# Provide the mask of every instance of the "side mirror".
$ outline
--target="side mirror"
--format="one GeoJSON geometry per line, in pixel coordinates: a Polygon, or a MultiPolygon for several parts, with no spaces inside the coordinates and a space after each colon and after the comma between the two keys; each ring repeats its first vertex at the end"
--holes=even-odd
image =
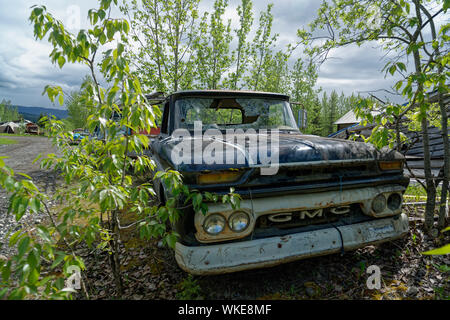
{"type": "Polygon", "coordinates": [[[307,111],[303,109],[299,109],[301,110],[298,110],[298,115],[297,124],[299,128],[303,129],[307,128],[307,111]]]}
{"type": "Polygon", "coordinates": [[[305,129],[307,126],[307,112],[303,104],[299,102],[290,102],[290,105],[294,116],[295,116],[295,112],[293,107],[291,106],[295,105],[299,105],[300,107],[297,114],[297,126],[301,129],[305,129]]]}

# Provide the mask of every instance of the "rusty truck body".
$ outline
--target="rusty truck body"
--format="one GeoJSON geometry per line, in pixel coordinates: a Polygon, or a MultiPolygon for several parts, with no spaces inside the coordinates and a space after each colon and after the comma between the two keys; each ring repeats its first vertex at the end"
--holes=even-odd
{"type": "MultiPolygon", "coordinates": [[[[187,208],[178,222],[173,226],[180,236],[175,249],[175,257],[180,267],[191,274],[216,274],[277,265],[294,260],[351,250],[399,238],[408,233],[408,218],[402,211],[402,198],[410,179],[403,174],[404,157],[398,152],[386,149],[378,150],[370,144],[301,134],[295,122],[287,95],[273,93],[213,90],[176,92],[165,99],[160,134],[151,142],[149,153],[159,170],[176,169],[182,174],[184,184],[192,189],[221,195],[229,193],[230,187],[242,198],[239,208],[233,209],[229,204],[209,202],[207,214],[187,208]],[[273,155],[277,152],[276,170],[266,175],[263,170],[275,164],[264,162],[264,156],[273,155]],[[276,133],[277,150],[272,149],[273,141],[265,145],[259,142],[272,140],[276,133]],[[188,154],[192,160],[180,153],[180,143],[184,145],[183,152],[188,154]],[[226,137],[227,130],[233,131],[232,140],[226,137]],[[214,160],[202,157],[206,153],[213,156],[214,160]],[[202,132],[201,138],[195,136],[195,130],[202,132]],[[220,150],[221,144],[227,152],[220,150]]],[[[155,181],[155,190],[162,203],[170,196],[171,190],[161,182],[155,181]]]]}

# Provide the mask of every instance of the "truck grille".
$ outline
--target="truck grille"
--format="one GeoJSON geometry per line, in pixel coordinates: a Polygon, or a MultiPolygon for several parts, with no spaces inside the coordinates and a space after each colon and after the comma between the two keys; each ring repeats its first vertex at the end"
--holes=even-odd
{"type": "Polygon", "coordinates": [[[304,226],[330,223],[339,221],[340,219],[349,217],[355,215],[362,214],[359,204],[353,204],[348,206],[333,207],[317,209],[304,210],[294,211],[286,213],[282,213],[265,215],[259,217],[256,222],[256,229],[266,229],[270,228],[285,229],[294,228],[304,226]]]}

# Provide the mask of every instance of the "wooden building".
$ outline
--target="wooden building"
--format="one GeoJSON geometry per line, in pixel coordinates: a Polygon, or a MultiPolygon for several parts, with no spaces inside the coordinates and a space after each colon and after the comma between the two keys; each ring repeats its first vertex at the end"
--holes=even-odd
{"type": "MultiPolygon", "coordinates": [[[[407,173],[420,179],[424,179],[424,156],[422,136],[422,132],[410,131],[405,123],[403,122],[400,129],[408,139],[407,143],[403,144],[400,151],[404,154],[407,160],[407,164],[413,173],[407,173]]],[[[360,125],[353,112],[351,111],[335,122],[338,126],[338,131],[330,135],[329,137],[344,139],[348,139],[355,134],[369,136],[376,124],[369,124],[365,126],[360,125]]],[[[432,172],[435,177],[443,174],[444,150],[442,132],[439,128],[432,126],[428,127],[432,172]]],[[[444,95],[444,102],[447,107],[447,114],[450,118],[450,94],[444,95]]],[[[435,92],[429,94],[429,98],[431,102],[437,102],[438,96],[435,92]]],[[[446,135],[450,135],[450,127],[446,135]]]]}

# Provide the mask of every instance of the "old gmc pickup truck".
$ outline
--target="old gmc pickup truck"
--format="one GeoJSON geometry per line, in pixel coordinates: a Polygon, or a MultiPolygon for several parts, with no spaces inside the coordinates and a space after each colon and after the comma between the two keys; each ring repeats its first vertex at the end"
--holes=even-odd
{"type": "MultiPolygon", "coordinates": [[[[228,204],[210,202],[207,214],[196,212],[190,206],[173,227],[180,235],[175,252],[176,260],[181,268],[192,274],[215,274],[271,266],[299,259],[346,251],[399,238],[408,233],[408,218],[402,211],[402,197],[410,179],[403,174],[404,157],[399,153],[388,149],[378,150],[369,144],[302,134],[295,123],[288,96],[274,93],[217,90],[213,91],[181,91],[166,97],[162,104],[164,108],[160,132],[150,145],[150,155],[160,171],[169,168],[180,171],[184,182],[189,188],[221,195],[229,193],[231,186],[242,198],[239,209],[234,209],[228,204]]],[[[166,201],[172,192],[161,181],[155,181],[155,190],[161,202],[166,201]]]]}

